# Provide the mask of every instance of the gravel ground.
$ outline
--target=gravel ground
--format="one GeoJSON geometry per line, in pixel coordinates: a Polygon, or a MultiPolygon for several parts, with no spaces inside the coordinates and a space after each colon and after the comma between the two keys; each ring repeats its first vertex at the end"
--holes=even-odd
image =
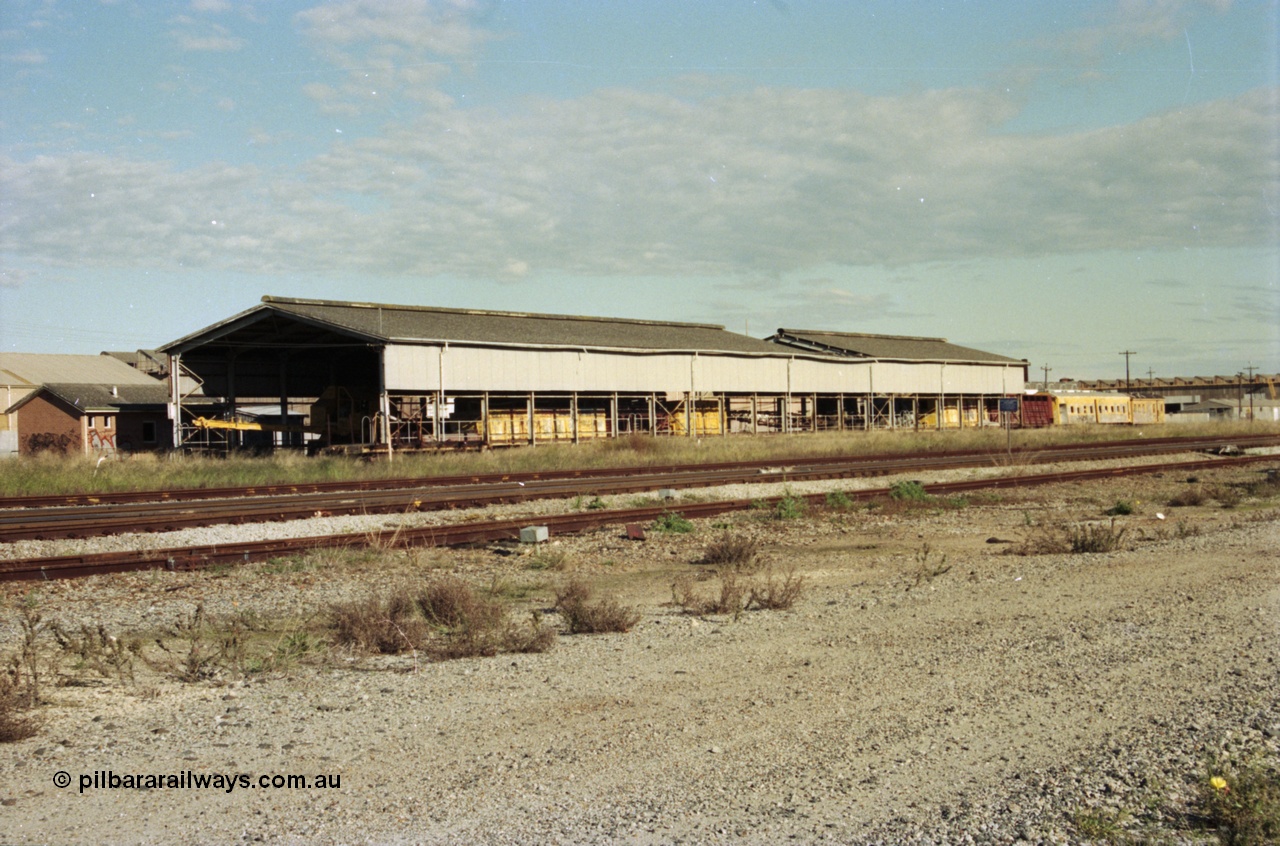
{"type": "MultiPolygon", "coordinates": [[[[625,541],[612,529],[560,540],[536,551],[505,548],[315,555],[295,566],[265,565],[198,573],[135,573],[40,586],[41,612],[67,626],[100,621],[112,632],[157,631],[201,604],[216,618],[246,613],[273,621],[314,619],[330,604],[424,572],[454,572],[542,609],[567,573],[581,575],[644,612],[629,634],[561,636],[551,652],[433,663],[418,655],[355,659],[338,653],[279,672],[185,684],[141,670],[132,684],[61,666],[62,685],[48,685],[40,735],[5,747],[0,759],[0,841],[20,843],[860,843],[1077,843],[1123,829],[1173,843],[1215,842],[1187,826],[1189,801],[1216,758],[1280,757],[1280,631],[1280,501],[1245,498],[1229,510],[1216,501],[1174,510],[1165,503],[1182,490],[1256,482],[1265,467],[1199,473],[1196,483],[1170,474],[1002,493],[959,508],[817,510],[795,521],[752,512],[698,523],[694,533],[625,541]],[[708,542],[725,529],[761,541],[765,560],[803,572],[808,588],[794,609],[697,618],[669,604],[673,576],[708,569],[696,563],[708,542]],[[1121,549],[1100,555],[1010,555],[1005,552],[1041,527],[1095,519],[1121,498],[1135,504],[1121,549]],[[94,774],[245,774],[254,786],[133,790],[91,787],[94,774]],[[339,787],[272,789],[256,779],[284,774],[340,776],[339,787]]],[[[17,643],[13,607],[25,588],[6,585],[3,643],[17,643]]]]}

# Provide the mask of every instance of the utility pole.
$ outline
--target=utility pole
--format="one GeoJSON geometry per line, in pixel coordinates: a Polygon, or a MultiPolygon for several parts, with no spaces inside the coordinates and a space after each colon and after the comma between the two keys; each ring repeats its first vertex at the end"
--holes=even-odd
{"type": "Polygon", "coordinates": [[[1247,367],[1250,386],[1249,396],[1250,400],[1250,422],[1252,422],[1254,418],[1254,411],[1253,396],[1254,390],[1253,381],[1254,373],[1258,368],[1250,364],[1247,367]]]}
{"type": "Polygon", "coordinates": [[[1044,365],[1042,368],[1044,375],[1044,389],[1047,393],[1048,389],[1048,375],[1051,369],[1048,365],[1044,365]]]}
{"type": "Polygon", "coordinates": [[[1126,391],[1130,391],[1130,356],[1138,354],[1134,351],[1125,350],[1118,354],[1125,356],[1126,362],[1126,391]]]}

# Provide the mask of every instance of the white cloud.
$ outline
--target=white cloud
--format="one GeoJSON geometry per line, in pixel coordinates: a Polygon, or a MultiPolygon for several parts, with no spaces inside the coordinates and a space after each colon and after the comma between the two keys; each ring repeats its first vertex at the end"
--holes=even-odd
{"type": "Polygon", "coordinates": [[[13,64],[33,66],[36,65],[44,65],[47,61],[47,56],[39,50],[29,49],[3,54],[3,61],[13,64]]]}
{"type": "Polygon", "coordinates": [[[330,63],[348,72],[347,83],[324,92],[325,109],[358,113],[389,109],[395,94],[431,107],[447,107],[452,101],[439,90],[439,84],[455,63],[471,58],[493,35],[473,22],[489,5],[471,0],[339,0],[298,13],[294,19],[330,63]]]}
{"type": "Polygon", "coordinates": [[[1052,136],[1007,134],[1000,129],[1014,111],[1003,98],[971,91],[928,91],[889,99],[846,92],[768,88],[699,98],[613,90],[569,101],[534,100],[516,114],[448,109],[373,138],[342,142],[294,173],[215,165],[180,171],[171,165],[88,155],[0,161],[0,250],[47,261],[426,276],[442,273],[474,278],[517,279],[529,273],[676,275],[771,278],[825,265],[897,265],[975,257],[1014,257],[1110,250],[1273,245],[1279,175],[1274,157],[1275,91],[1263,90],[1104,130],[1052,136]],[[227,223],[211,232],[208,220],[227,223]]]}

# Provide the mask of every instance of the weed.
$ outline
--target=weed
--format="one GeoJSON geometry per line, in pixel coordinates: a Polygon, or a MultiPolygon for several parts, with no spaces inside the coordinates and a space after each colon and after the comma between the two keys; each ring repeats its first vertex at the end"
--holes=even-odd
{"type": "Polygon", "coordinates": [[[284,671],[295,664],[325,653],[329,644],[324,639],[304,630],[297,630],[281,636],[269,654],[251,664],[250,672],[284,671]]]}
{"type": "Polygon", "coordinates": [[[764,610],[789,610],[803,593],[805,586],[805,578],[797,574],[795,565],[791,564],[779,576],[770,565],[750,589],[747,603],[748,607],[764,610]]]}
{"type": "Polygon", "coordinates": [[[69,632],[54,623],[50,629],[60,648],[75,658],[73,670],[91,670],[104,678],[116,677],[120,681],[134,681],[134,660],[142,650],[142,640],[136,637],[127,640],[110,635],[104,624],[98,622],[95,627],[82,623],[78,632],[69,632]]]}
{"type": "Polygon", "coordinates": [[[1210,775],[1199,782],[1196,810],[1206,826],[1215,830],[1220,841],[1227,846],[1251,846],[1280,842],[1280,771],[1274,761],[1268,762],[1258,756],[1237,766],[1222,762],[1210,768],[1210,775]]]}
{"type": "Polygon", "coordinates": [[[1126,532],[1125,527],[1117,527],[1114,518],[1108,524],[1096,523],[1087,523],[1071,526],[1065,529],[1064,534],[1067,547],[1070,552],[1079,554],[1112,552],[1118,548],[1126,532]]]}
{"type": "Polygon", "coordinates": [[[557,635],[554,629],[544,624],[541,613],[535,610],[531,612],[528,625],[523,627],[510,623],[504,633],[504,651],[515,653],[539,653],[547,651],[554,645],[557,635]]]}
{"type": "Polygon", "coordinates": [[[331,606],[329,613],[329,627],[333,630],[336,644],[368,653],[395,654],[416,650],[426,638],[426,622],[415,613],[417,603],[407,590],[398,589],[383,597],[371,595],[363,599],[343,602],[331,606]]]}
{"type": "Polygon", "coordinates": [[[292,556],[285,558],[272,558],[260,565],[257,571],[263,575],[277,575],[304,572],[313,568],[314,563],[304,556],[292,556]]]}
{"type": "Polygon", "coordinates": [[[606,504],[597,494],[586,506],[587,510],[601,510],[607,508],[606,504]]]}
{"type": "Polygon", "coordinates": [[[19,604],[19,621],[21,636],[18,658],[25,676],[29,707],[35,707],[39,702],[41,648],[39,642],[41,634],[46,630],[47,626],[39,610],[35,596],[30,594],[19,604]]]}
{"type": "Polygon", "coordinates": [[[784,520],[797,519],[803,517],[808,503],[802,498],[794,496],[788,493],[775,504],[774,514],[777,519],[784,520]]]}
{"type": "Polygon", "coordinates": [[[1122,810],[1107,808],[1076,811],[1071,818],[1076,829],[1083,838],[1089,841],[1111,844],[1126,844],[1130,838],[1122,826],[1128,815],[1122,810]]]}
{"type": "Polygon", "coordinates": [[[576,578],[568,581],[556,594],[555,608],[564,618],[569,633],[616,633],[627,632],[639,622],[641,615],[635,609],[621,605],[611,598],[592,601],[593,590],[586,582],[576,578]]]}
{"type": "Polygon", "coordinates": [[[1203,504],[1207,498],[1204,490],[1199,487],[1190,487],[1178,493],[1169,499],[1167,503],[1168,507],[1183,507],[1198,506],[1203,504]]]}
{"type": "Polygon", "coordinates": [[[569,569],[570,557],[567,551],[562,549],[542,549],[530,558],[526,568],[533,570],[545,570],[562,571],[569,569]]]}
{"type": "Polygon", "coordinates": [[[733,535],[726,531],[706,545],[699,563],[727,566],[739,571],[750,572],[756,568],[759,551],[759,543],[754,539],[741,535],[733,535]]]}
{"type": "Polygon", "coordinates": [[[947,556],[943,554],[937,562],[932,560],[932,550],[929,544],[925,543],[919,551],[914,556],[915,566],[913,587],[918,587],[924,584],[931,583],[935,578],[948,572],[952,567],[947,561],[947,556]]]}
{"type": "Polygon", "coordinates": [[[492,598],[500,589],[496,580],[491,586],[489,599],[478,595],[469,584],[457,577],[443,576],[429,582],[419,594],[417,603],[427,621],[443,636],[443,640],[432,644],[431,653],[436,658],[454,658],[495,655],[507,648],[508,616],[504,603],[492,598]]]}
{"type": "Polygon", "coordinates": [[[673,602],[688,613],[700,616],[708,614],[733,614],[736,619],[744,609],[750,593],[750,585],[740,579],[738,572],[732,569],[728,569],[718,574],[719,592],[711,596],[705,596],[694,586],[698,580],[691,574],[684,574],[676,578],[672,584],[673,602]]]}
{"type": "Polygon", "coordinates": [[[1109,516],[1125,516],[1134,514],[1136,510],[1136,504],[1128,500],[1118,500],[1103,513],[1109,516]]]}
{"type": "Polygon", "coordinates": [[[892,499],[897,501],[918,502],[925,502],[929,500],[930,496],[918,481],[900,481],[895,483],[890,487],[889,494],[892,499]]]}
{"type": "Polygon", "coordinates": [[[1010,546],[1007,551],[1011,554],[1026,556],[1060,554],[1070,550],[1063,531],[1044,525],[1032,525],[1030,529],[1020,543],[1010,546]]]}
{"type": "Polygon", "coordinates": [[[828,508],[845,510],[853,505],[853,500],[843,491],[836,490],[827,493],[825,499],[825,504],[828,508]]]}
{"type": "Polygon", "coordinates": [[[26,712],[32,707],[19,667],[19,663],[16,657],[11,665],[0,672],[0,743],[13,743],[33,736],[39,732],[40,720],[26,712]]]}
{"type": "Polygon", "coordinates": [[[672,533],[688,533],[693,531],[694,527],[693,523],[678,513],[668,512],[660,516],[654,523],[653,528],[656,531],[672,533]]]}
{"type": "Polygon", "coordinates": [[[1218,485],[1213,488],[1209,494],[1211,498],[1215,500],[1225,509],[1232,509],[1238,506],[1244,497],[1244,492],[1240,489],[1236,487],[1227,485],[1218,485]]]}

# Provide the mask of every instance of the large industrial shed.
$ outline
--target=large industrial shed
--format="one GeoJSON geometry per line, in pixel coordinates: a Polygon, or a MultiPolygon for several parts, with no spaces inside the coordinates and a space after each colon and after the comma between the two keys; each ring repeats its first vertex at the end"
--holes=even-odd
{"type": "Polygon", "coordinates": [[[310,435],[323,444],[400,449],[455,444],[531,444],[633,434],[710,436],[741,432],[787,432],[929,425],[978,425],[994,418],[997,398],[1018,393],[1026,379],[1026,362],[992,355],[985,360],[918,360],[858,355],[751,338],[714,325],[264,297],[260,305],[162,347],[170,357],[170,374],[194,376],[204,396],[223,398],[225,424],[194,424],[183,389],[171,388],[177,445],[235,443],[238,431],[237,410],[249,405],[276,404],[280,420],[306,409],[310,435]]]}
{"type": "MultiPolygon", "coordinates": [[[[794,349],[841,358],[850,358],[866,362],[874,426],[923,426],[952,428],[977,425],[997,420],[998,407],[992,404],[990,386],[997,372],[1004,379],[1012,375],[1025,382],[1027,362],[950,343],[946,338],[849,333],[781,328],[767,340],[794,349]]],[[[1019,394],[1022,382],[1002,381],[999,393],[1019,394]]]]}

